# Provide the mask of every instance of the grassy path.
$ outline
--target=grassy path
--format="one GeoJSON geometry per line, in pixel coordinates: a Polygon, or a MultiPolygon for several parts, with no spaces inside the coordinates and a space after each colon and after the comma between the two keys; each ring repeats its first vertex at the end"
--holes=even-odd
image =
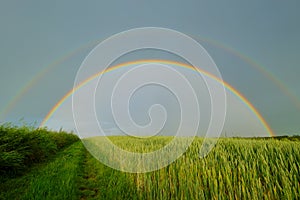
{"type": "Polygon", "coordinates": [[[45,163],[34,166],[29,172],[22,176],[7,180],[0,183],[0,200],[17,199],[23,200],[32,199],[47,199],[51,200],[78,199],[137,199],[137,192],[134,183],[128,180],[128,174],[117,171],[105,166],[88,153],[81,142],[77,142],[60,152],[52,159],[45,163]]]}
{"type": "Polygon", "coordinates": [[[79,198],[82,199],[117,199],[115,198],[122,199],[137,199],[138,197],[137,191],[135,186],[133,182],[128,179],[129,174],[123,173],[112,169],[104,165],[97,160],[86,151],[81,173],[79,173],[78,185],[79,191],[79,198]]]}
{"type": "Polygon", "coordinates": [[[32,170],[23,176],[12,179],[0,184],[0,199],[47,199],[51,200],[56,199],[77,199],[78,195],[77,184],[77,177],[80,170],[81,163],[84,157],[85,150],[81,142],[77,142],[62,151],[52,160],[46,163],[33,167],[32,170]]]}

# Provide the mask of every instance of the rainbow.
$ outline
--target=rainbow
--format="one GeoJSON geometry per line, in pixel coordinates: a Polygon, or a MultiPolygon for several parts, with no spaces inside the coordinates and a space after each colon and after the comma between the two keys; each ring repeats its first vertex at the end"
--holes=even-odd
{"type": "Polygon", "coordinates": [[[275,136],[271,128],[266,121],[252,103],[237,90],[230,85],[230,84],[215,76],[205,71],[199,69],[187,64],[179,62],[164,60],[136,60],[138,61],[133,61],[119,64],[111,67],[103,71],[101,71],[91,76],[85,80],[81,82],[75,87],[73,88],[64,95],[53,107],[48,113],[43,120],[40,125],[40,127],[44,127],[46,123],[60,106],[70,97],[72,96],[72,94],[85,85],[96,78],[105,73],[106,73],[110,72],[119,68],[126,67],[133,65],[137,65],[149,63],[158,63],[165,64],[174,65],[188,69],[192,70],[197,71],[202,74],[215,80],[221,84],[223,84],[227,90],[228,90],[238,97],[255,115],[259,120],[266,130],[271,137],[275,136]]]}
{"type": "Polygon", "coordinates": [[[42,80],[42,78],[52,70],[56,68],[62,63],[73,57],[78,53],[91,47],[96,45],[102,41],[103,40],[96,40],[84,45],[77,49],[68,53],[65,55],[54,61],[45,67],[30,80],[22,87],[17,91],[15,96],[13,96],[7,105],[0,111],[1,115],[0,117],[4,118],[15,106],[28,91],[35,86],[38,82],[42,80]]]}
{"type": "Polygon", "coordinates": [[[202,42],[205,42],[219,48],[236,56],[242,60],[249,64],[262,74],[265,77],[278,87],[279,90],[288,97],[293,104],[300,110],[300,101],[299,99],[293,92],[289,87],[289,86],[282,81],[271,72],[264,67],[260,64],[245,55],[240,53],[227,45],[225,45],[219,42],[206,38],[207,39],[196,37],[198,36],[192,36],[202,42]]]}
{"type": "MultiPolygon", "coordinates": [[[[269,80],[275,85],[276,85],[281,92],[286,95],[299,111],[300,109],[300,100],[291,90],[288,86],[271,72],[269,71],[263,66],[252,59],[243,54],[227,45],[224,44],[219,41],[217,41],[207,38],[200,37],[196,35],[189,35],[200,42],[210,44],[231,54],[242,60],[247,63],[261,73],[269,80]]],[[[6,116],[15,106],[29,90],[33,88],[45,75],[59,66],[59,65],[77,54],[82,51],[93,47],[102,41],[104,39],[100,39],[89,42],[89,43],[78,48],[70,52],[65,55],[60,57],[59,59],[52,62],[39,72],[30,80],[22,87],[21,87],[11,99],[6,106],[4,106],[0,112],[0,119],[4,119],[6,116]]]]}

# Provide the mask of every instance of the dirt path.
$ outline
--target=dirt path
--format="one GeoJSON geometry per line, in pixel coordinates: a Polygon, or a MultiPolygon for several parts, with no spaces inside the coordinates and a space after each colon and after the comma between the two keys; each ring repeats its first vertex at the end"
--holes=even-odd
{"type": "Polygon", "coordinates": [[[131,175],[126,173],[121,172],[110,168],[104,165],[93,157],[93,156],[86,151],[81,167],[82,171],[78,173],[79,178],[78,179],[79,198],[83,200],[88,199],[137,199],[138,193],[137,195],[136,187],[133,182],[129,180],[131,175]]]}
{"type": "Polygon", "coordinates": [[[100,189],[101,188],[97,187],[96,180],[96,171],[95,167],[92,162],[92,157],[85,149],[85,157],[82,164],[82,170],[83,170],[79,175],[78,173],[79,177],[80,175],[78,183],[79,187],[79,191],[80,199],[84,200],[85,199],[90,199],[95,198],[99,196],[100,189]]]}

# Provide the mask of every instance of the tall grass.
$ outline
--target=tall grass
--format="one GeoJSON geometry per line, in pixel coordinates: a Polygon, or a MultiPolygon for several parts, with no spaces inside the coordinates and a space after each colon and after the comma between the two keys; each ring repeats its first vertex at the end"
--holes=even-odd
{"type": "Polygon", "coordinates": [[[8,174],[12,175],[19,174],[34,163],[36,163],[44,161],[61,149],[79,140],[77,136],[72,134],[68,134],[62,131],[60,132],[53,132],[46,129],[35,128],[26,126],[19,127],[8,124],[0,125],[0,175],[8,174]]]}
{"type": "Polygon", "coordinates": [[[78,177],[78,181],[79,199],[118,199],[127,200],[125,199],[132,200],[138,198],[138,194],[137,189],[134,182],[131,182],[127,177],[128,174],[120,171],[114,170],[106,166],[95,159],[92,155],[87,152],[82,166],[82,170],[78,177]]]}
{"type": "Polygon", "coordinates": [[[77,187],[78,173],[81,171],[82,163],[85,154],[85,150],[83,146],[80,142],[77,142],[64,149],[55,156],[55,159],[52,160],[34,167],[29,172],[22,176],[10,179],[3,183],[0,182],[0,199],[6,200],[11,199],[22,199],[26,200],[33,199],[47,199],[51,200],[74,199],[78,199],[78,192],[77,187]]]}
{"type": "MultiPolygon", "coordinates": [[[[220,139],[217,146],[203,160],[199,156],[199,150],[202,143],[202,139],[197,138],[183,156],[170,165],[157,171],[141,174],[126,174],[127,178],[136,185],[138,192],[138,196],[134,198],[145,199],[300,199],[300,141],[259,140],[239,139],[220,139]]],[[[134,143],[135,139],[128,137],[112,137],[111,140],[118,144],[128,151],[139,152],[145,148],[146,153],[150,149],[154,149],[160,145],[156,137],[152,141],[134,143]]],[[[161,139],[161,143],[165,144],[166,140],[161,139]]],[[[97,139],[93,138],[93,142],[97,143],[97,139]]]]}
{"type": "MultiPolygon", "coordinates": [[[[288,199],[300,199],[300,141],[295,137],[293,142],[284,137],[280,140],[270,139],[220,139],[214,149],[204,158],[199,158],[199,152],[203,140],[197,137],[192,144],[182,156],[174,162],[166,167],[153,172],[145,173],[124,173],[105,166],[90,155],[79,142],[59,152],[54,159],[44,165],[34,167],[27,173],[20,177],[8,180],[0,185],[0,199],[110,199],[288,199]]],[[[30,167],[32,162],[39,162],[44,160],[78,139],[76,136],[63,133],[56,133],[41,129],[6,127],[1,126],[0,131],[0,156],[0,167],[5,173],[10,167],[17,171],[23,168],[30,167]]],[[[170,143],[172,137],[155,137],[148,139],[139,139],[121,136],[109,138],[114,144],[125,150],[135,152],[149,152],[157,150],[170,143]]],[[[93,143],[95,148],[100,145],[103,150],[103,137],[95,137],[84,140],[85,145],[93,143]]],[[[107,156],[108,160],[116,161],[119,155],[110,152],[111,156],[107,156]]]]}

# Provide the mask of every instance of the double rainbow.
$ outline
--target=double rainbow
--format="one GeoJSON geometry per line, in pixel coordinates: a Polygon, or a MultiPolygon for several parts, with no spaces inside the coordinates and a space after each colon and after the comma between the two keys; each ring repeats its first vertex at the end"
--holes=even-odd
{"type": "Polygon", "coordinates": [[[101,71],[91,76],[85,80],[81,82],[76,86],[66,93],[53,107],[48,113],[41,123],[40,126],[41,127],[45,126],[46,123],[60,106],[70,97],[72,96],[72,94],[88,83],[101,75],[123,67],[128,67],[133,65],[137,65],[149,63],[157,63],[173,65],[191,70],[196,71],[206,76],[211,78],[219,83],[224,85],[226,89],[235,95],[254,113],[261,123],[263,125],[270,136],[275,136],[271,128],[266,121],[252,103],[237,90],[230,85],[230,84],[207,72],[184,63],[172,61],[164,60],[140,60],[136,61],[133,61],[119,64],[109,68],[105,71],[101,71]]]}

